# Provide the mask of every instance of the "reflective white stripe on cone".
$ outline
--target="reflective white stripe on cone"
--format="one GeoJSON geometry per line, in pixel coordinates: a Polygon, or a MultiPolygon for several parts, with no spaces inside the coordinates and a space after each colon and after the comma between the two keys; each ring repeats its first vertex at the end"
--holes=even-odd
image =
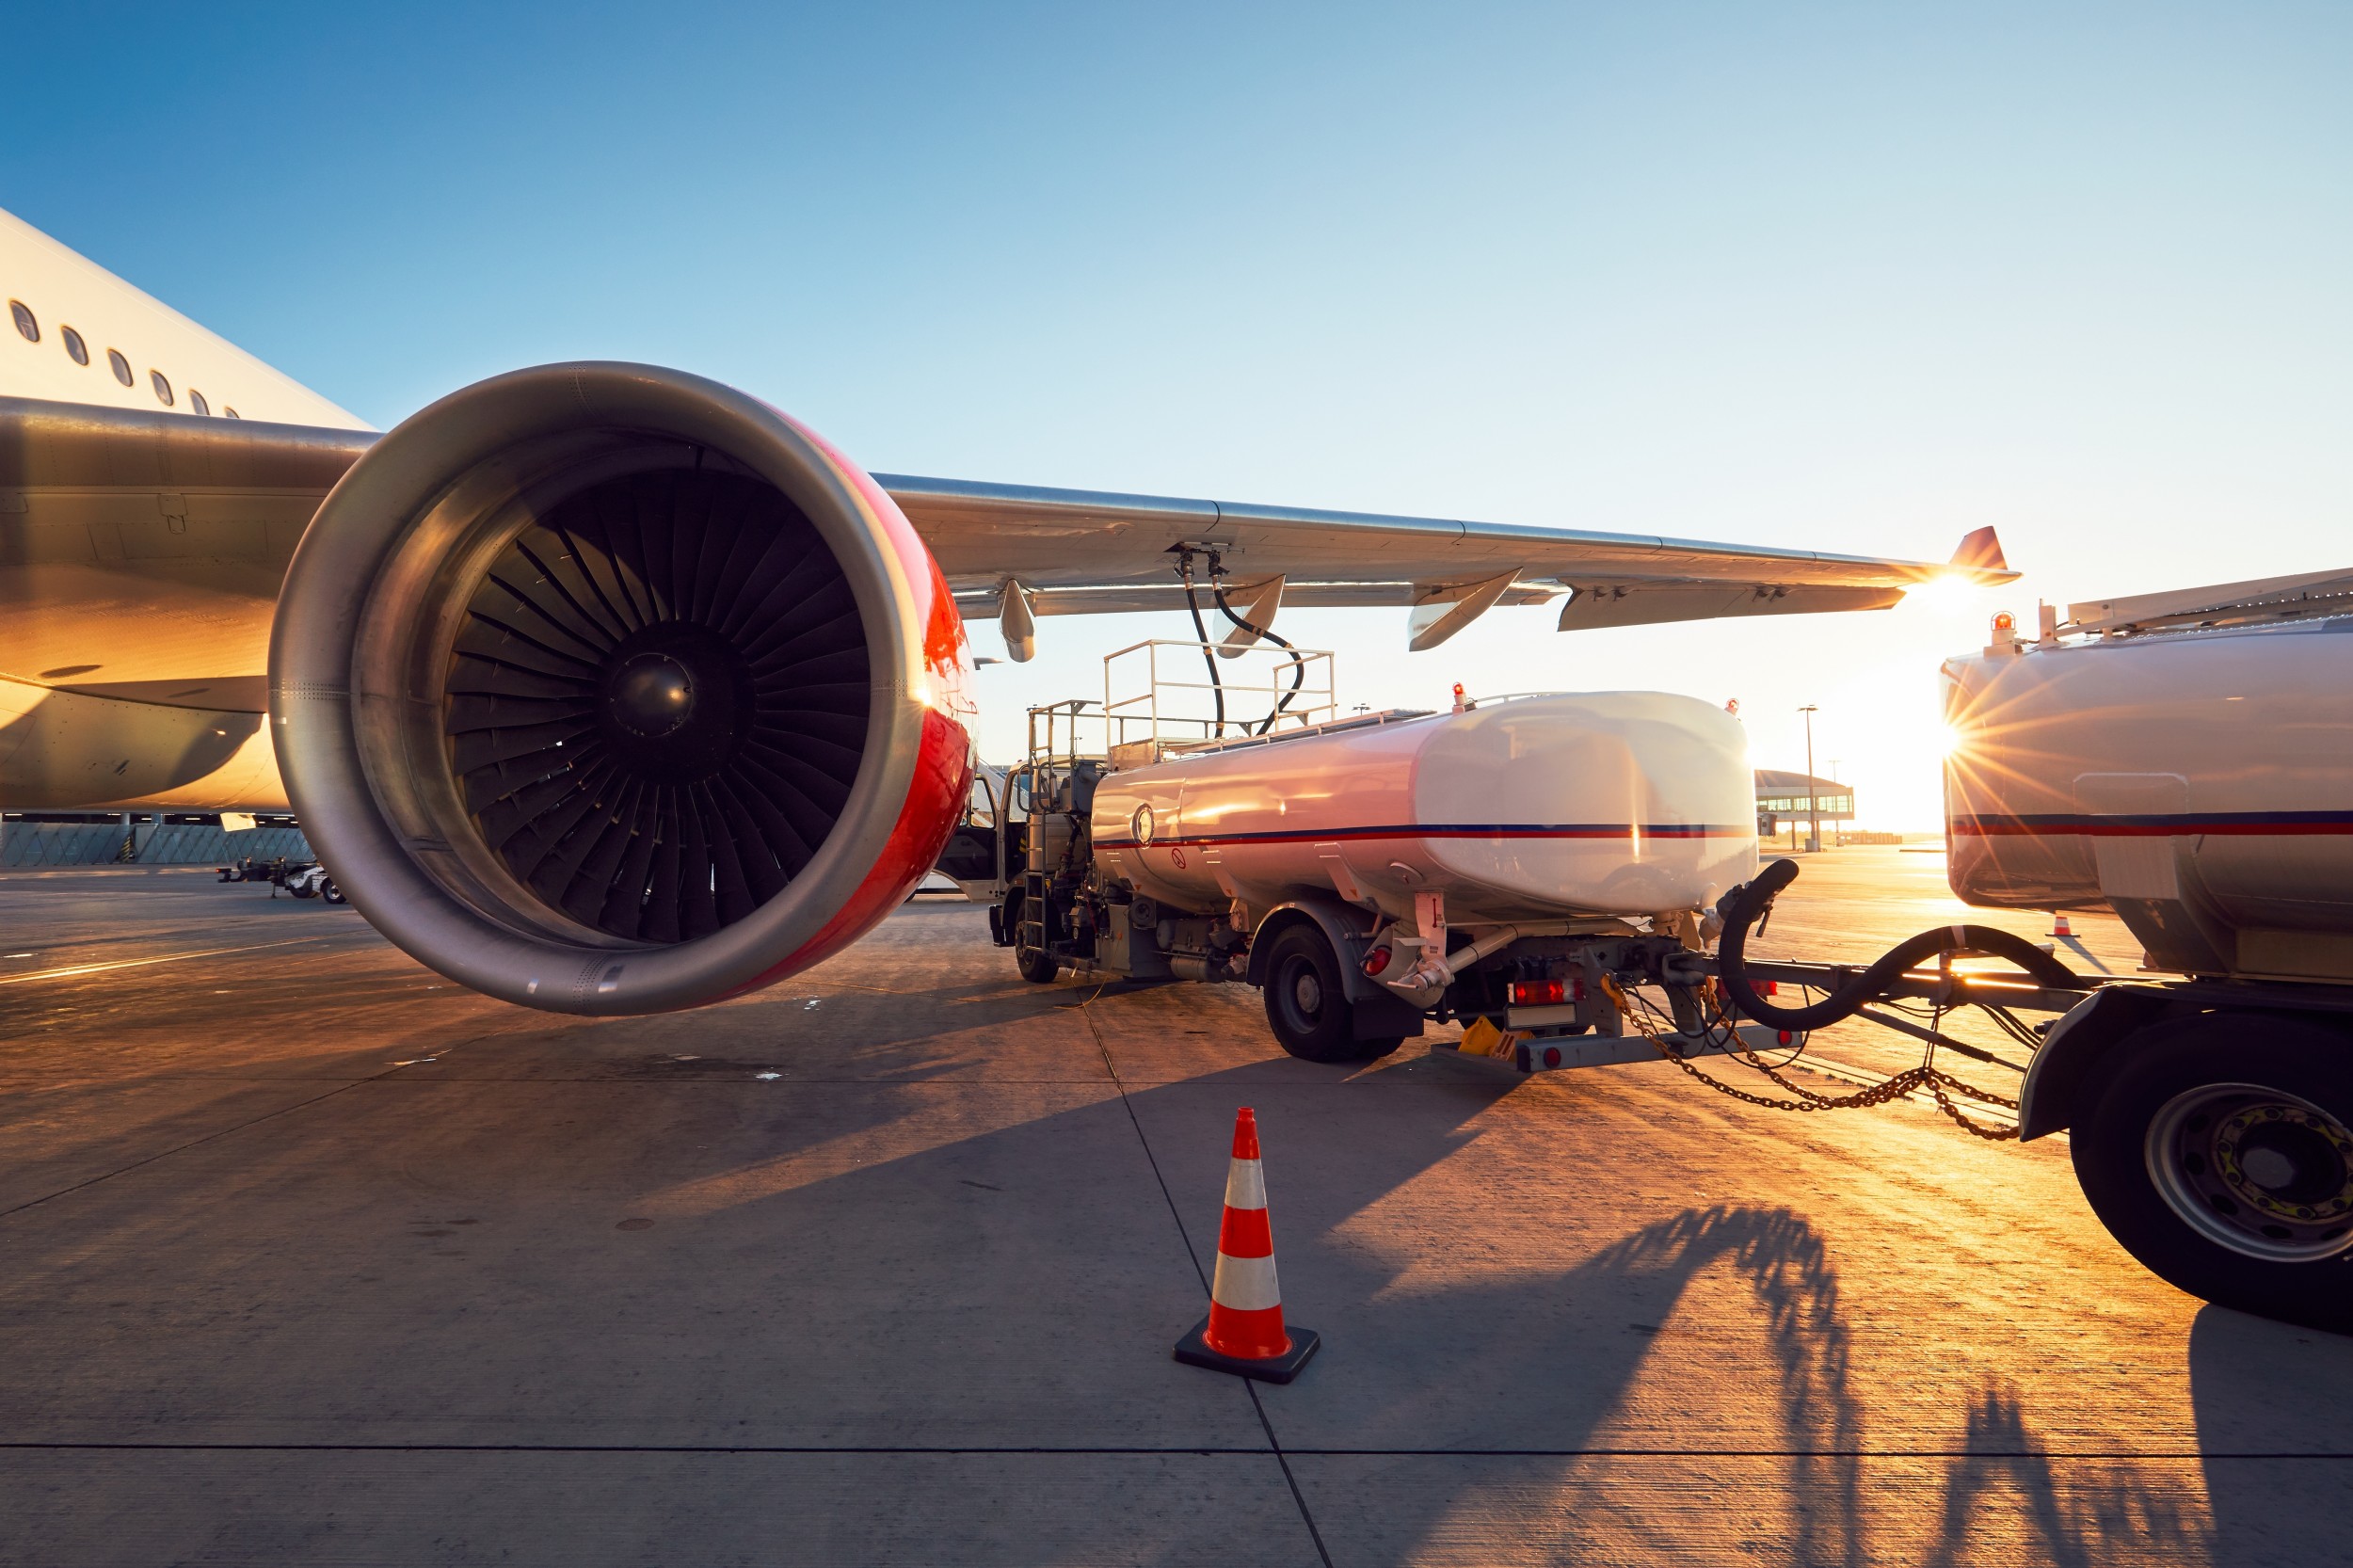
{"type": "Polygon", "coordinates": [[[1280,1295],[1273,1256],[1252,1258],[1236,1258],[1221,1253],[1217,1259],[1212,1288],[1212,1301],[1219,1306],[1241,1312],[1255,1312],[1280,1308],[1280,1295]]]}

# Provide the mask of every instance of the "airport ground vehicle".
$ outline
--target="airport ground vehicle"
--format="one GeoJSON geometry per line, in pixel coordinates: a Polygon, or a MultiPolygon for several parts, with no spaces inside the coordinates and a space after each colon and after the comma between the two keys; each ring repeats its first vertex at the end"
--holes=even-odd
{"type": "Polygon", "coordinates": [[[319,898],[328,904],[340,905],[346,902],[344,895],[322,864],[315,862],[286,869],[279,884],[296,899],[319,898]]]}
{"type": "Polygon", "coordinates": [[[2112,1234],[2157,1274],[2209,1300],[2322,1326],[2353,1331],[2353,572],[2335,571],[2045,609],[2032,643],[1999,624],[1992,647],[1945,665],[1947,721],[1955,735],[1945,780],[1950,884],[1966,902],[1987,906],[2113,909],[2144,946],[2149,978],[2103,983],[2050,1027],[2019,1095],[2022,1137],[2071,1130],[2071,1153],[2086,1195],[2112,1234]]]}
{"type": "Polygon", "coordinates": [[[1030,757],[1006,775],[994,805],[995,833],[968,826],[968,870],[994,871],[992,933],[1032,982],[1063,973],[1252,984],[1262,988],[1271,1031],[1289,1053],[1324,1062],[1380,1057],[1435,1019],[1467,1019],[1537,1069],[1641,1059],[1657,1051],[1625,1024],[1624,988],[1657,986],[1677,1031],[1702,1050],[1712,975],[1697,916],[1754,866],[1753,806],[1744,737],[1732,716],[1694,698],[1650,693],[1550,694],[1456,704],[1452,711],[1337,713],[1324,653],[1247,649],[1233,674],[1221,673],[1210,644],[1151,641],[1106,660],[1106,696],[1033,710],[1030,757]],[[1177,675],[1193,660],[1209,660],[1209,680],[1177,675]]]}
{"type": "Polygon", "coordinates": [[[221,882],[264,881],[273,885],[273,898],[277,888],[283,888],[296,899],[321,898],[327,904],[341,905],[347,902],[341,889],[319,861],[291,862],[281,856],[266,863],[249,856],[232,866],[217,868],[221,882]]]}
{"type": "Polygon", "coordinates": [[[2353,573],[2330,572],[2043,610],[2035,641],[1998,619],[1991,647],[1946,664],[1948,878],[1957,895],[1982,907],[2113,910],[2146,950],[2138,976],[2080,976],[2017,938],[1974,927],[1913,938],[1865,972],[1825,966],[1746,963],[1745,936],[1798,870],[1785,860],[1721,902],[1720,979],[1741,1015],[1799,1033],[1855,1015],[1949,1045],[1937,1032],[1870,1009],[1897,998],[1988,1009],[2031,1052],[2016,1099],[2016,1136],[2029,1140],[2066,1130],[2080,1187],[2104,1225],[2153,1273],[2205,1300],[2313,1326],[2353,1333],[2353,573]],[[1914,966],[1973,949],[2011,960],[2014,973],[1921,973],[1914,966]],[[1820,988],[1825,1000],[1794,1008],[1755,994],[1753,979],[1820,988]],[[2035,1029],[2018,1022],[2019,1012],[2058,1015],[2035,1029]]]}

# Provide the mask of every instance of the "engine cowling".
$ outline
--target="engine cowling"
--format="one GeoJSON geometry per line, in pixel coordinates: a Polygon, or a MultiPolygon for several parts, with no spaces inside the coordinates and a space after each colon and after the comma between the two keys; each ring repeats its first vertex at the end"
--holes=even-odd
{"type": "Polygon", "coordinates": [[[272,728],[281,773],[313,845],[351,901],[391,939],[430,968],[490,996],[555,1012],[628,1015],[694,1006],[777,981],[841,949],[889,912],[932,866],[970,787],[963,624],[936,566],[893,501],[866,474],[790,417],[731,388],[675,371],[610,362],[524,370],[471,386],[425,408],[383,437],[337,484],[302,537],[279,599],[270,656],[272,728]]]}

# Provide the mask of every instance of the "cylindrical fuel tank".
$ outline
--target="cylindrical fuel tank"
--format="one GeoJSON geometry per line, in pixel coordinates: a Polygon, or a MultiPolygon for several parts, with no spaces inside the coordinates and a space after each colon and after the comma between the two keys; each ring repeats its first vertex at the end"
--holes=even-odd
{"type": "Polygon", "coordinates": [[[1202,912],[1225,911],[1234,900],[1261,908],[1305,892],[1334,895],[1409,917],[1417,892],[1444,890],[1450,923],[1673,913],[1705,906],[1755,869],[1754,799],[1744,733],[1737,718],[1700,699],[1655,693],[1593,693],[1510,699],[1459,712],[1394,719],[1380,715],[1261,740],[1233,743],[1110,775],[1096,787],[1090,824],[1099,871],[1164,904],[1202,912]]]}
{"type": "Polygon", "coordinates": [[[1959,896],[1979,905],[2047,908],[2111,904],[2167,968],[2353,978],[2353,617],[2265,627],[2147,634],[1953,659],[1945,665],[1946,719],[1955,738],[1945,773],[1950,884],[1959,896]]]}

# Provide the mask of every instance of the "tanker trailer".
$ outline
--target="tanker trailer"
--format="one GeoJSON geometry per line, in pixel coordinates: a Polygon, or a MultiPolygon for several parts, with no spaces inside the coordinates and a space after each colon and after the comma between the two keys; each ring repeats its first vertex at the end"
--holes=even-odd
{"type": "Polygon", "coordinates": [[[1434,1019],[1482,1020],[1561,1064],[1554,1038],[1623,1032],[1610,986],[1662,985],[1678,1022],[1697,1031],[1708,965],[1700,949],[1700,914],[1755,868],[1753,786],[1740,724],[1699,699],[1655,693],[1593,693],[1498,699],[1441,713],[1385,712],[1271,733],[1179,744],[1152,741],[1029,771],[1029,872],[994,918],[1026,978],[1048,982],[1064,968],[1124,977],[1247,983],[1260,986],[1272,1032],[1289,1054],[1325,1063],[1383,1056],[1434,1019]]]}
{"type": "Polygon", "coordinates": [[[2161,1277],[2207,1300],[2325,1327],[2353,1328],[2353,574],[2332,573],[2071,607],[2068,623],[2047,609],[2038,643],[1998,631],[1993,647],[1945,665],[1946,715],[1953,741],[1945,772],[1950,886],[1964,901],[1986,907],[2112,909],[2145,947],[2144,971],[2185,977],[2105,984],[2050,1027],[2021,1092],[2021,1136],[2031,1139],[2067,1128],[2078,1181],[2098,1217],[2126,1248],[2161,1277]]]}

